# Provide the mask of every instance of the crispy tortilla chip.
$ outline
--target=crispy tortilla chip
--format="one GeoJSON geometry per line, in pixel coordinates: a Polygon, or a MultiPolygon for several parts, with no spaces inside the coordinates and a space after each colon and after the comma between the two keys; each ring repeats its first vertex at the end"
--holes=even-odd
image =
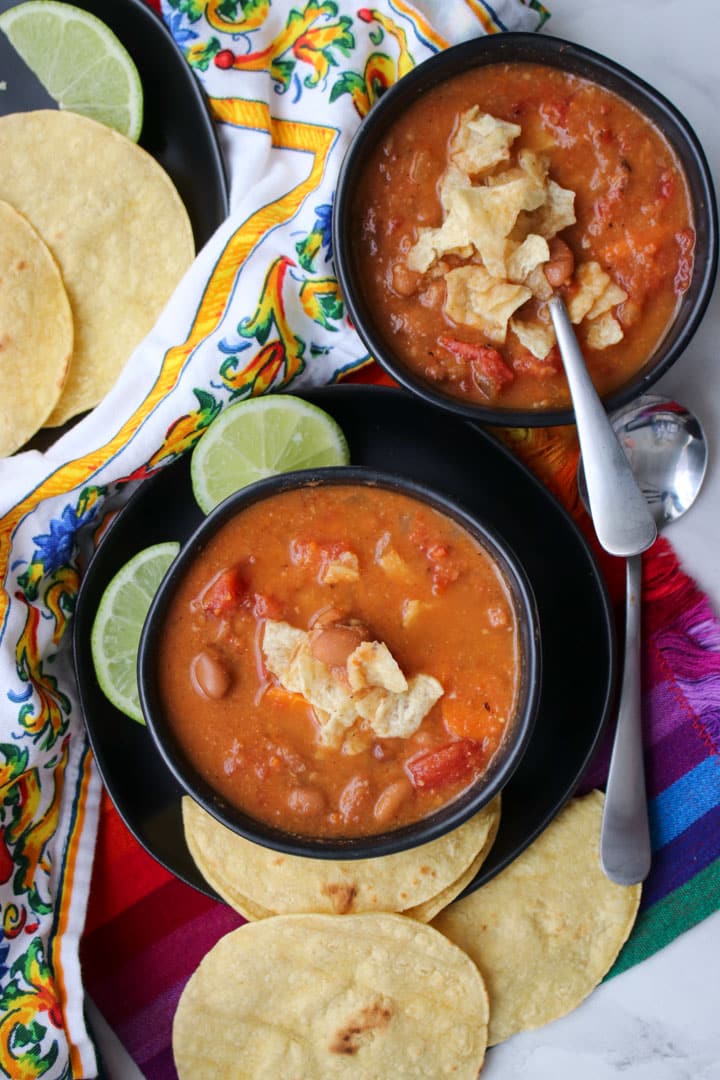
{"type": "Polygon", "coordinates": [[[598,298],[587,313],[586,318],[591,321],[596,319],[617,305],[622,303],[628,298],[628,294],[619,286],[611,280],[603,292],[598,298]]]}
{"type": "Polygon", "coordinates": [[[500,1042],[518,1031],[537,1028],[571,1011],[592,991],[613,964],[634,923],[640,899],[640,886],[623,887],[608,880],[600,869],[599,838],[604,796],[598,790],[569,804],[533,844],[504,871],[470,896],[448,907],[432,923],[475,960],[487,984],[491,1004],[490,1045],[500,1042]]]}
{"type": "Polygon", "coordinates": [[[531,290],[533,295],[538,299],[544,301],[548,300],[553,294],[553,290],[546,277],[543,266],[539,266],[530,272],[525,283],[531,290]]]}
{"type": "Polygon", "coordinates": [[[36,227],[58,263],[72,308],[75,332],[72,361],[62,394],[46,423],[54,427],[96,404],[109,392],[134,349],[151,329],[194,256],[194,243],[189,217],[168,175],[147,152],[107,126],[70,111],[42,110],[0,117],[0,198],[8,201],[36,227]]]}
{"type": "Polygon", "coordinates": [[[44,423],[59,399],[69,367],[73,344],[73,320],[69,301],[58,266],[45,243],[26,218],[5,202],[0,202],[0,456],[9,455],[22,446],[44,423]]]}
{"type": "Polygon", "coordinates": [[[418,674],[409,678],[407,691],[403,693],[386,693],[379,694],[376,690],[372,691],[357,704],[362,717],[368,721],[377,735],[383,738],[408,737],[418,729],[424,718],[443,694],[443,688],[439,681],[430,675],[418,674]]]}
{"type": "Polygon", "coordinates": [[[458,129],[451,140],[449,151],[451,159],[465,174],[476,175],[509,158],[511,144],[521,133],[521,126],[498,119],[488,114],[481,114],[478,106],[474,106],[462,115],[458,129]]]}
{"type": "Polygon", "coordinates": [[[378,736],[385,737],[407,737],[415,731],[443,692],[441,684],[430,676],[419,674],[407,680],[386,646],[379,642],[362,642],[349,657],[347,667],[348,683],[312,654],[310,635],[285,623],[268,620],[265,625],[262,647],[268,669],[286,690],[300,695],[313,707],[319,728],[318,739],[324,746],[339,747],[348,732],[358,720],[366,720],[378,736]]]}
{"type": "Polygon", "coordinates": [[[595,260],[577,265],[575,272],[575,289],[567,304],[568,312],[571,322],[577,324],[587,315],[597,299],[603,295],[612,281],[609,276],[595,260]]]}
{"type": "Polygon", "coordinates": [[[532,271],[549,260],[550,255],[549,246],[546,239],[536,234],[529,234],[519,246],[515,248],[507,259],[507,277],[510,282],[521,283],[526,283],[528,277],[532,271]]]}
{"type": "Polygon", "coordinates": [[[547,155],[541,155],[527,148],[521,148],[517,154],[518,165],[538,186],[546,186],[549,166],[549,159],[547,155]]]}
{"type": "Polygon", "coordinates": [[[379,687],[394,693],[402,693],[408,689],[408,683],[400,668],[385,644],[377,641],[366,641],[357,646],[347,659],[348,680],[353,691],[374,687],[379,687]]]}
{"type": "MultiPolygon", "coordinates": [[[[408,268],[420,273],[426,272],[438,258],[447,253],[465,249],[468,244],[468,228],[466,222],[458,215],[448,217],[441,227],[437,229],[429,228],[419,228],[418,233],[418,240],[408,253],[406,261],[408,268]]],[[[458,190],[457,188],[451,197],[453,199],[458,190]]]]}
{"type": "Polygon", "coordinates": [[[620,324],[609,311],[590,322],[586,339],[588,346],[594,349],[601,350],[617,343],[623,339],[623,330],[620,324]]]}
{"type": "Polygon", "coordinates": [[[468,189],[457,189],[452,196],[450,219],[464,222],[468,242],[473,244],[490,274],[498,278],[504,278],[506,270],[505,263],[506,239],[510,234],[521,211],[532,210],[541,205],[545,198],[544,190],[526,176],[492,187],[481,186],[468,189]]]}
{"type": "Polygon", "coordinates": [[[353,702],[351,692],[333,673],[326,665],[312,655],[309,636],[305,634],[304,639],[297,647],[287,668],[277,676],[282,686],[291,692],[300,694],[314,708],[319,725],[319,741],[326,746],[339,746],[344,734],[356,721],[358,713],[353,702]]]}
{"type": "Polygon", "coordinates": [[[547,182],[547,198],[545,204],[529,216],[529,231],[539,234],[549,239],[576,221],[574,206],[575,194],[572,190],[563,188],[550,178],[547,182]]]}
{"type": "Polygon", "coordinates": [[[276,914],[312,911],[343,915],[366,911],[400,911],[415,907],[435,897],[458,879],[476,858],[497,826],[499,807],[495,800],[464,824],[431,842],[390,855],[366,859],[339,861],[287,855],[251,842],[230,831],[189,798],[182,799],[182,812],[185,837],[192,856],[203,876],[225,901],[247,918],[260,919],[276,914]]]}
{"type": "Polygon", "coordinates": [[[479,327],[491,341],[501,343],[505,341],[508,321],[513,312],[529,299],[532,294],[525,286],[498,281],[480,266],[466,266],[452,270],[446,276],[447,293],[444,311],[454,322],[479,327]]]}
{"type": "Polygon", "coordinates": [[[367,914],[344,919],[326,915],[288,916],[239,928],[223,937],[206,955],[182,992],[173,1023],[173,1051],[179,1080],[257,1080],[280,1077],[307,1080],[369,1080],[386,1076],[398,1080],[423,1077],[475,1080],[484,1062],[489,1007],[483,981],[467,956],[431,928],[394,914],[367,914]]]}
{"type": "Polygon", "coordinates": [[[464,187],[453,187],[446,193],[449,209],[448,215],[440,229],[420,229],[417,241],[406,257],[408,268],[424,273],[438,257],[473,244],[489,272],[499,278],[505,277],[505,255],[506,239],[512,230],[521,210],[531,210],[541,205],[545,198],[545,191],[526,176],[492,186],[464,187]]]}
{"type": "Polygon", "coordinates": [[[306,638],[305,632],[296,628],[285,622],[281,621],[267,620],[264,627],[262,647],[265,658],[266,665],[271,673],[280,679],[289,666],[294,652],[306,638]]]}
{"type": "Polygon", "coordinates": [[[518,338],[523,346],[539,359],[544,360],[556,342],[556,337],[553,327],[538,320],[527,321],[518,319],[510,319],[510,328],[518,338]]]}
{"type": "Polygon", "coordinates": [[[452,202],[453,194],[456,190],[470,188],[472,184],[469,176],[456,165],[451,162],[440,180],[439,189],[438,193],[443,210],[446,215],[450,212],[452,202]]]}

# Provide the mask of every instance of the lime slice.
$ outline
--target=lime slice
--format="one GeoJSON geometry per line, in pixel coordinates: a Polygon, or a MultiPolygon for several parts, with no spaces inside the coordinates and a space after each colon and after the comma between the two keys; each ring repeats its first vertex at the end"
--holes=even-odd
{"type": "Polygon", "coordinates": [[[154,596],[164,576],[179,550],[179,543],[167,542],[146,548],[128,561],[111,580],[101,599],[91,633],[91,650],[97,678],[101,688],[111,703],[132,719],[144,724],[139,698],[136,670],[139,645],[144,622],[154,596]]]}
{"type": "Polygon", "coordinates": [[[115,129],[135,142],[139,138],[143,117],[143,95],[141,81],[131,57],[112,31],[98,18],[74,6],[54,0],[30,0],[4,12],[0,17],[0,28],[23,59],[61,108],[87,116],[115,129]]]}
{"type": "Polygon", "coordinates": [[[193,491],[200,507],[206,514],[231,494],[253,482],[280,473],[309,468],[343,465],[349,463],[349,451],[344,435],[334,419],[318,407],[293,396],[273,394],[230,405],[211,425],[193,451],[191,469],[193,491]]]}

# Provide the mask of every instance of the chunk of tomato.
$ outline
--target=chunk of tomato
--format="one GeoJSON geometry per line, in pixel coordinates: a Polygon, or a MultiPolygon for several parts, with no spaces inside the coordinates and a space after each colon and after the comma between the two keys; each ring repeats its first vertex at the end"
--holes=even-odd
{"type": "Polygon", "coordinates": [[[414,757],[406,763],[406,770],[415,788],[436,788],[456,783],[465,779],[469,783],[484,765],[486,757],[482,743],[472,739],[460,739],[439,748],[428,751],[414,757]]]}
{"type": "Polygon", "coordinates": [[[241,574],[239,567],[230,567],[219,574],[207,587],[200,600],[200,604],[203,610],[217,617],[226,616],[238,608],[246,597],[246,586],[241,574]]]}
{"type": "Polygon", "coordinates": [[[499,351],[491,346],[477,344],[442,335],[438,339],[439,344],[458,359],[468,363],[475,383],[490,399],[497,397],[505,387],[513,382],[515,377],[513,370],[508,367],[499,351]]]}

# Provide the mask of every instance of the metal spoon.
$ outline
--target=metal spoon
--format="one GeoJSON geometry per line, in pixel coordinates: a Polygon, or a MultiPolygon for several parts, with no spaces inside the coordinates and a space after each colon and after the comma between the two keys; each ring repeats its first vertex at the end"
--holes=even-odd
{"type": "Polygon", "coordinates": [[[566,309],[561,297],[556,293],[549,299],[548,304],[572,399],[581,451],[585,462],[589,500],[594,527],[601,545],[612,554],[620,556],[636,555],[651,546],[657,535],[655,523],[619,444],[604,408],[591,380],[566,309]]]}
{"type": "MultiPolygon", "coordinates": [[[[645,879],[650,869],[651,853],[642,746],[640,664],[641,625],[640,612],[642,564],[640,554],[627,559],[625,655],[618,718],[609,771],[600,841],[601,865],[607,877],[620,884],[633,884],[645,879]]],[[[694,502],[703,482],[707,460],[706,440],[700,422],[687,409],[670,399],[655,395],[646,395],[611,417],[614,429],[659,528],[681,517],[694,502]]],[[[578,469],[578,487],[581,499],[589,511],[582,460],[578,469]]]]}

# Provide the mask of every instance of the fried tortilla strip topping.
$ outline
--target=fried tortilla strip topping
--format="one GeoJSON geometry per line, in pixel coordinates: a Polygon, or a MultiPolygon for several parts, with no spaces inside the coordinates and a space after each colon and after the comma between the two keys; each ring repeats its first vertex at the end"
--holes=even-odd
{"type": "Polygon", "coordinates": [[[349,655],[344,669],[336,670],[312,655],[310,635],[284,622],[266,620],[262,646],[265,663],[270,672],[287,691],[301,695],[314,710],[319,727],[319,740],[324,745],[338,748],[356,723],[365,721],[378,737],[407,737],[416,731],[430,710],[443,693],[443,686],[432,676],[418,674],[407,680],[386,645],[377,641],[363,641],[349,655]]]}

